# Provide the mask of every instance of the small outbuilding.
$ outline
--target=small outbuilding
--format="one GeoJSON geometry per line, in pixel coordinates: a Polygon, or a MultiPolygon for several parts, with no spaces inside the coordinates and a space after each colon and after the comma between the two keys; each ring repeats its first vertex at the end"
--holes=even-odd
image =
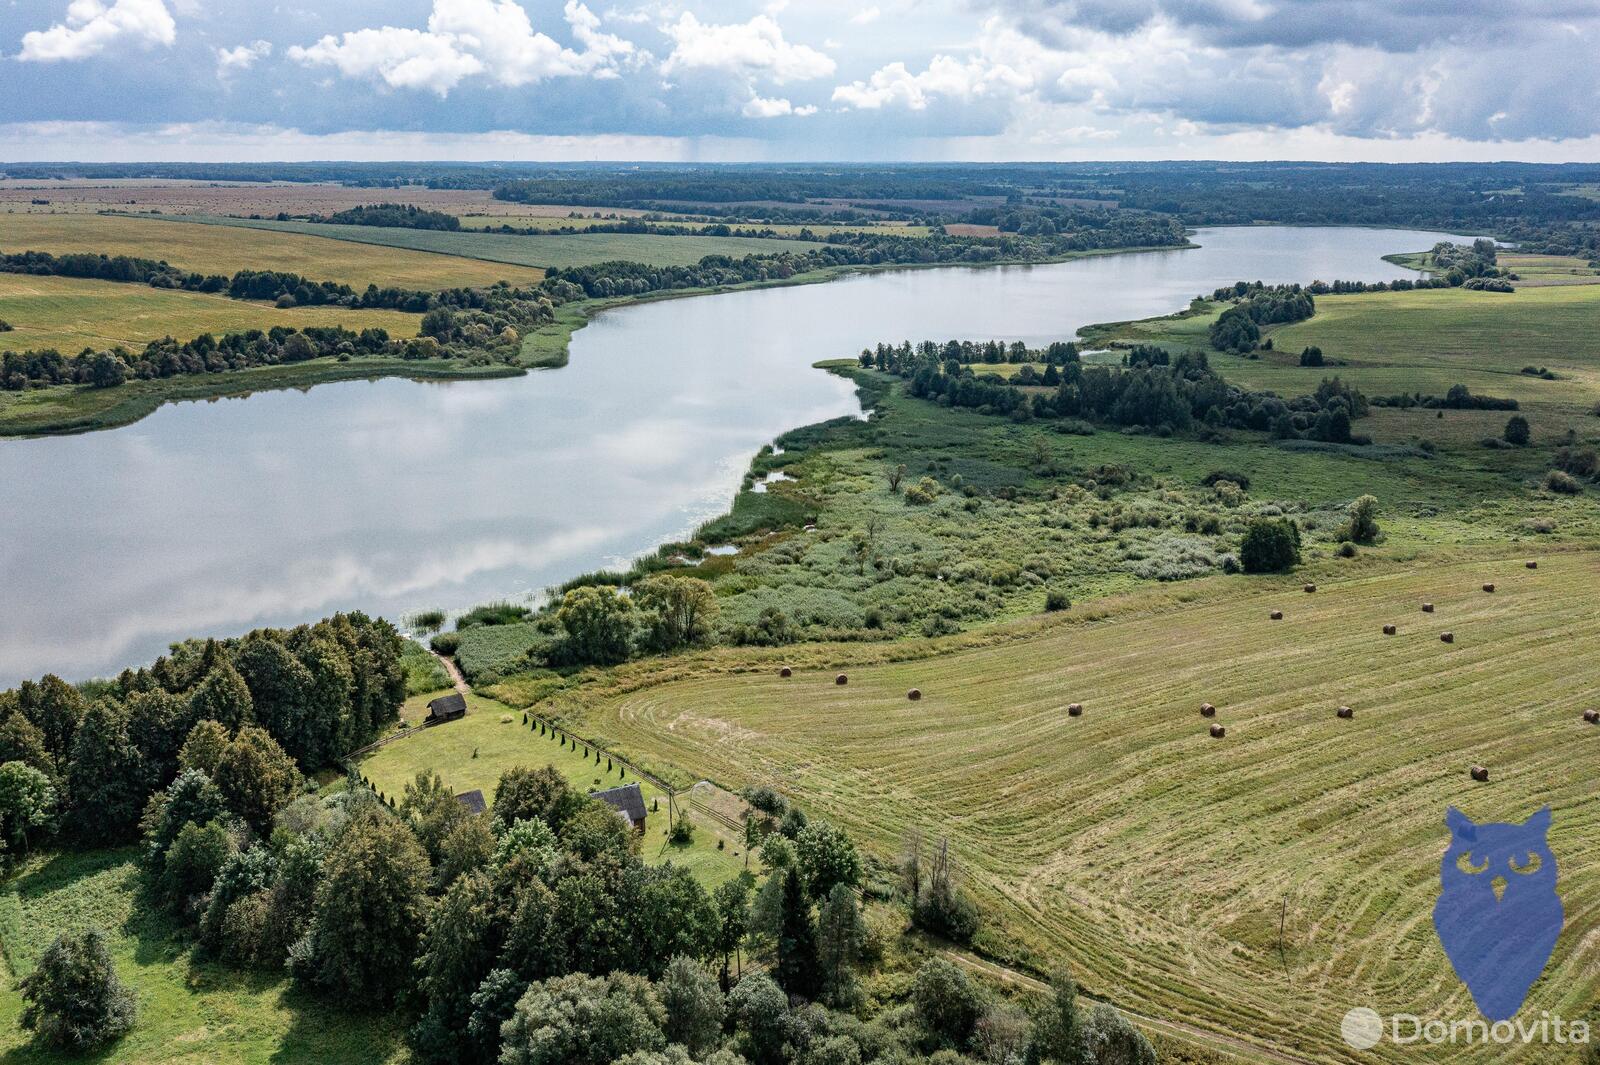
{"type": "Polygon", "coordinates": [[[458,802],[471,814],[481,814],[487,812],[487,804],[482,790],[475,789],[455,796],[458,802]]]}
{"type": "Polygon", "coordinates": [[[590,793],[590,797],[605,802],[614,808],[620,817],[624,819],[636,833],[644,833],[646,825],[647,810],[639,783],[632,783],[622,786],[590,793]]]}
{"type": "Polygon", "coordinates": [[[429,725],[456,720],[464,717],[468,709],[463,694],[453,692],[428,702],[428,714],[423,723],[429,725]]]}

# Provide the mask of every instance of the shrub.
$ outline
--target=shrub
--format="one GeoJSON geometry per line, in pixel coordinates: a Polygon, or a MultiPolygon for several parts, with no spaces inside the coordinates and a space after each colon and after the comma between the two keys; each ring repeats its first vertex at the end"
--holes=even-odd
{"type": "Polygon", "coordinates": [[[1555,464],[1557,468],[1576,477],[1592,478],[1600,474],[1600,457],[1593,448],[1577,448],[1563,445],[1555,454],[1555,464]]]}
{"type": "Polygon", "coordinates": [[[1088,1060],[1096,1062],[1115,1062],[1121,1065],[1156,1065],[1157,1057],[1150,1043],[1117,1009],[1102,1002],[1094,1007],[1083,1022],[1082,1035],[1084,1049],[1088,1060]]]}
{"type": "Polygon", "coordinates": [[[443,610],[435,609],[430,609],[417,612],[406,619],[408,625],[419,633],[436,631],[442,627],[446,619],[446,615],[443,610]]]}
{"type": "Polygon", "coordinates": [[[914,485],[908,486],[903,493],[906,502],[916,505],[924,505],[931,504],[937,497],[939,493],[939,486],[937,481],[930,477],[924,477],[914,485]]]}
{"type": "Polygon", "coordinates": [[[1369,494],[1364,494],[1353,501],[1349,509],[1349,517],[1348,522],[1341,531],[1340,538],[1357,543],[1370,543],[1376,540],[1380,530],[1376,518],[1379,504],[1377,498],[1369,494]]]}
{"type": "Polygon", "coordinates": [[[83,932],[62,932],[45,951],[34,970],[18,984],[26,1003],[20,1019],[23,1027],[36,1031],[47,1044],[77,1051],[98,1046],[124,1035],[133,1025],[136,1012],[134,997],[117,977],[103,932],[95,927],[83,932]]]}
{"type": "Polygon", "coordinates": [[[972,983],[963,970],[943,957],[930,959],[917,972],[913,981],[911,1000],[918,1022],[937,1043],[958,1048],[966,1046],[985,1005],[981,992],[972,983]]]}
{"type": "Polygon", "coordinates": [[[1204,477],[1201,482],[1205,487],[1214,487],[1220,482],[1225,481],[1230,482],[1242,489],[1248,491],[1250,484],[1250,478],[1245,474],[1235,471],[1219,469],[1211,472],[1204,477]]]}
{"type": "Polygon", "coordinates": [[[693,842],[694,828],[686,810],[678,815],[678,817],[672,824],[669,838],[671,843],[678,845],[687,845],[693,842]]]}
{"type": "Polygon", "coordinates": [[[1242,539],[1239,555],[1241,564],[1246,573],[1283,572],[1300,563],[1300,538],[1298,526],[1289,518],[1259,518],[1251,520],[1242,539]]]}
{"type": "Polygon", "coordinates": [[[1520,415],[1514,415],[1507,421],[1503,435],[1505,440],[1515,446],[1526,446],[1529,442],[1531,433],[1529,424],[1526,418],[1520,415]]]}
{"type": "Polygon", "coordinates": [[[1066,592],[1061,590],[1051,590],[1047,592],[1045,608],[1047,612],[1057,612],[1070,609],[1072,603],[1066,592]]]}
{"type": "Polygon", "coordinates": [[[1569,474],[1561,470],[1550,470],[1545,476],[1543,485],[1547,490],[1563,494],[1578,494],[1582,490],[1580,482],[1569,474]]]}
{"type": "Polygon", "coordinates": [[[1300,356],[1299,362],[1302,367],[1322,367],[1324,363],[1324,358],[1320,347],[1311,346],[1304,349],[1300,356]]]}
{"type": "Polygon", "coordinates": [[[460,637],[458,633],[437,633],[430,639],[430,646],[433,651],[441,655],[450,656],[454,655],[460,646],[460,637]]]}
{"type": "Polygon", "coordinates": [[[1355,543],[1347,540],[1342,542],[1336,553],[1339,558],[1355,558],[1358,552],[1355,543]]]}

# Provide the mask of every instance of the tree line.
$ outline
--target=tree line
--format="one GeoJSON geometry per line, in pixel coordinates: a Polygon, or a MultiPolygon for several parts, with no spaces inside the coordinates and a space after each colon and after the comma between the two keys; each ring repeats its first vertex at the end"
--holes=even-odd
{"type": "Polygon", "coordinates": [[[119,255],[76,253],[58,255],[36,251],[0,254],[0,272],[144,284],[157,288],[220,294],[242,300],[275,302],[282,306],[340,306],[355,309],[388,309],[420,314],[438,305],[469,306],[486,298],[482,289],[450,289],[432,292],[371,285],[359,294],[351,286],[333,281],[313,281],[293,272],[242,270],[230,277],[182,270],[162,261],[119,255]]]}
{"type": "Polygon", "coordinates": [[[148,343],[141,351],[131,352],[121,347],[98,351],[89,348],[75,356],[64,356],[54,349],[0,352],[0,388],[10,391],[61,385],[85,385],[96,388],[113,388],[134,380],[158,380],[177,376],[224,372],[252,367],[293,364],[327,356],[340,359],[387,356],[412,360],[449,357],[451,352],[429,336],[395,341],[381,328],[367,328],[358,333],[339,327],[310,327],[300,330],[279,326],[267,331],[252,330],[215,337],[209,333],[182,343],[170,337],[148,343]]]}
{"type": "Polygon", "coordinates": [[[328,216],[313,219],[324,223],[446,231],[457,231],[461,229],[460,219],[455,215],[407,204],[373,204],[359,206],[340,211],[328,216]]]}
{"type": "Polygon", "coordinates": [[[919,344],[881,345],[860,355],[861,365],[905,378],[909,394],[948,406],[961,407],[1024,421],[1034,419],[1079,419],[1121,426],[1138,426],[1163,434],[1231,428],[1269,432],[1277,439],[1309,439],[1339,443],[1362,442],[1351,430],[1351,422],[1368,414],[1368,401],[1359,391],[1336,377],[1323,380],[1312,393],[1287,401],[1268,391],[1250,392],[1230,385],[1212,370],[1204,352],[1191,351],[1172,357],[1163,349],[1140,345],[1127,354],[1124,367],[1085,366],[1076,359],[1047,366],[1043,376],[1027,378],[1035,387],[1031,393],[995,374],[981,374],[944,354],[951,345],[925,341],[919,344]]]}
{"type": "MultiPolygon", "coordinates": [[[[0,693],[0,767],[21,765],[51,793],[48,815],[27,837],[31,847],[57,833],[66,843],[92,845],[122,842],[134,835],[149,796],[166,788],[179,772],[182,752],[205,746],[220,786],[257,827],[266,827],[301,775],[333,764],[354,748],[371,741],[394,722],[405,693],[401,638],[389,623],[352,612],[288,630],[261,629],[239,639],[185,641],[144,669],[126,670],[114,679],[73,686],[52,675],[0,693]]],[[[0,810],[0,822],[23,815],[0,810]]]]}

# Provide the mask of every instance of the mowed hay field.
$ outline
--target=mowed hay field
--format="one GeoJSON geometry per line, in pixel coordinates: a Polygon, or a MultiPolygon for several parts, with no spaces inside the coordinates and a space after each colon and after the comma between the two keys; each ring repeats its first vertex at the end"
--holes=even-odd
{"type": "MultiPolygon", "coordinates": [[[[850,668],[850,656],[874,652],[838,647],[836,663],[780,680],[781,653],[745,652],[747,672],[667,683],[573,708],[590,734],[728,786],[772,782],[891,858],[907,828],[949,837],[988,914],[1036,965],[1067,959],[1090,990],[1137,1011],[1184,1020],[1316,1061],[1357,1061],[1338,1036],[1340,1017],[1354,1005],[1447,1019],[1476,1017],[1468,992],[1454,976],[1430,925],[1451,803],[1479,821],[1522,820],[1548,802],[1568,922],[1551,964],[1524,1009],[1583,1017],[1600,986],[1589,945],[1600,932],[1600,811],[1591,800],[1600,729],[1581,722],[1581,711],[1600,705],[1599,611],[1600,553],[1546,555],[1529,571],[1522,556],[1443,560],[1302,592],[1298,579],[1231,577],[1109,600],[1100,620],[1065,618],[1021,639],[923,660],[850,668]],[[1209,700],[1228,736],[1213,740],[1198,707],[1209,700]],[[1472,764],[1490,767],[1489,784],[1469,780],[1472,764]],[[1353,721],[1335,717],[1340,704],[1355,707],[1353,721]]],[[[1385,1044],[1360,1060],[1555,1061],[1548,1048],[1434,1048],[1385,1044]]]]}
{"type": "Polygon", "coordinates": [[[70,355],[89,347],[100,349],[118,345],[141,350],[148,342],[170,336],[184,342],[204,333],[215,334],[280,326],[295,328],[341,325],[348,329],[383,328],[396,338],[416,337],[422,316],[396,311],[317,307],[277,308],[269,304],[236,300],[224,296],[152,288],[142,285],[69,278],[0,273],[0,318],[14,326],[12,331],[0,333],[0,350],[56,349],[70,355]]]}
{"type": "Polygon", "coordinates": [[[820,242],[762,238],[597,233],[514,235],[481,232],[469,229],[454,232],[340,224],[194,216],[189,223],[314,236],[383,247],[421,251],[528,267],[553,268],[583,266],[620,259],[658,266],[691,266],[707,255],[743,256],[805,252],[822,246],[820,242]]]}
{"type": "Polygon", "coordinates": [[[0,213],[0,252],[33,250],[57,253],[100,253],[163,260],[192,272],[230,275],[246,269],[294,272],[317,281],[331,280],[364,290],[368,284],[422,290],[491,285],[501,280],[523,284],[536,283],[544,274],[536,268],[485,262],[479,259],[354,243],[322,236],[260,230],[244,234],[235,229],[188,224],[178,221],[119,215],[52,214],[42,215],[0,213]]]}

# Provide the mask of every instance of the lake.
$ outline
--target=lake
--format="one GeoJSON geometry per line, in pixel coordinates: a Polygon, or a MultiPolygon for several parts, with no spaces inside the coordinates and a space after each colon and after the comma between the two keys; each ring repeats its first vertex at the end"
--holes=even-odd
{"type": "Polygon", "coordinates": [[[514,379],[430,383],[386,379],[167,406],[133,426],[81,436],[0,441],[0,686],[52,671],[75,680],[150,661],[175,639],[302,622],[355,608],[396,618],[425,607],[459,610],[490,599],[525,597],[579,573],[625,563],[726,510],[755,451],[789,428],[860,411],[849,383],[810,367],[818,360],[851,356],[879,341],[999,338],[1036,344],[1070,337],[1085,324],[1160,315],[1231,281],[1383,280],[1416,274],[1381,261],[1381,254],[1425,249],[1448,234],[1395,230],[1263,227],[1200,229],[1196,249],[1103,256],[1044,266],[918,269],[857,275],[821,284],[661,301],[605,312],[574,336],[569,366],[514,379]]]}

